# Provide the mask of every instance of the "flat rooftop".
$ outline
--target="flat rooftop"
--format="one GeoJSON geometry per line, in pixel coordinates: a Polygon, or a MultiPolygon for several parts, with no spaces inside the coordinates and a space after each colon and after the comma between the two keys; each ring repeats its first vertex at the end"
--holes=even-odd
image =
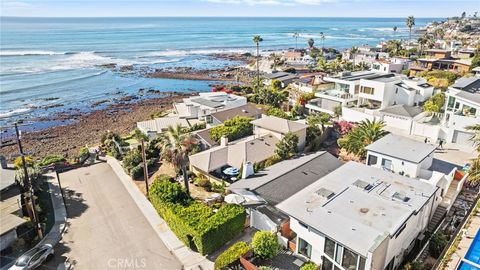
{"type": "MultiPolygon", "coordinates": [[[[388,78],[393,77],[396,75],[394,74],[388,74],[370,71],[358,71],[356,72],[347,72],[339,73],[338,75],[332,76],[330,78],[343,80],[346,81],[355,81],[363,79],[370,80],[377,80],[381,78],[388,78]]],[[[325,78],[328,79],[328,77],[325,78]]]]}
{"type": "Polygon", "coordinates": [[[416,163],[419,163],[433,152],[436,148],[436,146],[415,140],[402,136],[391,134],[389,134],[384,137],[367,146],[365,149],[371,151],[408,161],[416,163]]]}
{"type": "Polygon", "coordinates": [[[355,162],[349,162],[305,188],[276,206],[280,210],[292,217],[360,254],[366,257],[368,252],[375,249],[386,237],[395,235],[412,214],[416,214],[428,201],[438,188],[420,181],[355,162]]]}

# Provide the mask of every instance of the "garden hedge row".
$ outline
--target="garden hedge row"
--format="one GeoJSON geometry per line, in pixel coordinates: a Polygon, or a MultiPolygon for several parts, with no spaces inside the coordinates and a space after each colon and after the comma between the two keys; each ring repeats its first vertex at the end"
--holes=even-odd
{"type": "Polygon", "coordinates": [[[241,256],[247,253],[250,249],[249,245],[245,242],[241,241],[234,244],[217,257],[214,264],[214,269],[217,270],[223,269],[237,261],[240,257],[241,256]]]}
{"type": "Polygon", "coordinates": [[[215,251],[236,236],[243,230],[246,217],[245,209],[237,205],[226,205],[221,207],[216,214],[210,207],[196,201],[192,201],[185,205],[161,201],[158,197],[151,193],[150,198],[153,205],[162,218],[166,221],[172,231],[176,234],[179,239],[192,249],[197,249],[197,251],[203,255],[210,254],[215,251]]]}

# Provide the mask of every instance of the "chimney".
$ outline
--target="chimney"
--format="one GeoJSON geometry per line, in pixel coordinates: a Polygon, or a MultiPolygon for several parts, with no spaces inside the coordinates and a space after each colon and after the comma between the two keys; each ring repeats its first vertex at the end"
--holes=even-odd
{"type": "Polygon", "coordinates": [[[222,136],[220,139],[220,146],[227,146],[228,142],[228,138],[226,136],[222,136]]]}
{"type": "Polygon", "coordinates": [[[245,179],[251,175],[255,174],[254,173],[254,171],[253,164],[250,162],[246,162],[243,167],[242,178],[245,179]]]}

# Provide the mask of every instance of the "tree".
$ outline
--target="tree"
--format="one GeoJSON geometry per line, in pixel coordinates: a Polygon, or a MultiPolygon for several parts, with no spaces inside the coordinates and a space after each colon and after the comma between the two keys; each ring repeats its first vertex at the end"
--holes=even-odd
{"type": "Polygon", "coordinates": [[[309,38],[307,42],[309,47],[311,49],[312,49],[314,45],[314,40],[315,39],[311,38],[310,39],[309,38]]]}
{"type": "Polygon", "coordinates": [[[426,101],[424,105],[423,106],[424,110],[428,112],[441,112],[439,111],[443,108],[445,101],[445,94],[442,92],[436,94],[426,101]]]}
{"type": "Polygon", "coordinates": [[[162,138],[157,145],[161,150],[161,154],[163,158],[170,162],[176,167],[178,171],[181,171],[183,175],[184,183],[187,194],[189,194],[188,171],[188,166],[187,168],[189,162],[188,155],[192,153],[198,149],[198,142],[192,135],[183,133],[181,125],[174,126],[169,126],[167,131],[162,134],[162,138]]]}
{"type": "Polygon", "coordinates": [[[322,42],[322,53],[324,50],[324,45],[326,37],[325,36],[323,32],[320,32],[320,38],[322,42]]]}
{"type": "Polygon", "coordinates": [[[295,39],[295,49],[298,49],[297,46],[299,34],[298,32],[294,32],[293,35],[293,36],[295,39]]]}
{"type": "MultiPolygon", "coordinates": [[[[23,168],[23,161],[21,156],[19,157],[17,157],[14,162],[14,168],[18,170],[23,168]]],[[[34,162],[33,158],[30,156],[25,156],[24,159],[25,159],[25,163],[27,167],[33,167],[35,165],[34,162]]]]}
{"type": "Polygon", "coordinates": [[[309,126],[316,126],[321,125],[321,131],[324,132],[326,128],[325,129],[325,125],[331,122],[332,117],[330,114],[322,112],[317,113],[308,115],[306,121],[309,126]]]}
{"type": "Polygon", "coordinates": [[[350,54],[352,55],[353,65],[354,67],[355,65],[355,60],[356,54],[357,54],[359,50],[358,51],[358,47],[354,46],[350,49],[350,54]]]}
{"type": "Polygon", "coordinates": [[[329,67],[328,63],[324,57],[319,57],[318,61],[317,62],[317,67],[320,71],[327,72],[328,72],[329,68],[329,67]]]}
{"type": "Polygon", "coordinates": [[[259,88],[251,98],[252,101],[259,104],[269,105],[273,107],[280,107],[287,99],[289,93],[285,90],[281,89],[279,80],[273,80],[270,87],[263,87],[259,88]]]}
{"type": "Polygon", "coordinates": [[[169,176],[165,175],[161,175],[156,177],[150,188],[149,192],[149,196],[153,197],[158,198],[163,202],[165,202],[186,205],[191,199],[185,190],[180,185],[175,182],[169,181],[169,176]]]}
{"type": "Polygon", "coordinates": [[[279,63],[280,63],[281,59],[280,55],[276,54],[277,53],[273,53],[269,55],[271,56],[270,57],[273,62],[273,66],[272,69],[275,70],[279,63]]]}
{"type": "Polygon", "coordinates": [[[251,245],[255,254],[259,257],[263,259],[270,259],[277,255],[280,249],[278,242],[277,236],[273,233],[268,231],[257,231],[254,236],[251,245]]]}
{"type": "Polygon", "coordinates": [[[476,125],[467,126],[466,129],[470,131],[474,132],[474,134],[470,139],[474,144],[474,145],[477,149],[478,152],[480,152],[480,124],[474,124],[476,125]]]}
{"type": "Polygon", "coordinates": [[[430,240],[429,247],[430,255],[435,258],[438,258],[447,244],[448,242],[448,240],[444,234],[440,232],[438,232],[434,234],[430,240]]]}
{"type": "Polygon", "coordinates": [[[221,137],[226,136],[230,142],[231,141],[245,137],[253,134],[253,126],[250,122],[254,119],[250,117],[240,116],[235,117],[227,120],[221,125],[216,126],[210,129],[210,135],[211,139],[217,142],[220,142],[221,137]]]}
{"type": "Polygon", "coordinates": [[[408,16],[410,17],[407,17],[406,21],[406,25],[409,29],[409,40],[411,40],[411,35],[412,29],[415,24],[415,18],[412,16],[408,16]]]}
{"type": "MultiPolygon", "coordinates": [[[[470,184],[476,185],[476,184],[480,183],[480,155],[473,159],[470,165],[469,173],[469,177],[468,180],[470,184]]],[[[475,145],[477,151],[480,152],[480,124],[475,124],[477,125],[467,126],[466,129],[474,132],[474,135],[469,139],[474,143],[474,147],[475,145]]]]}
{"type": "Polygon", "coordinates": [[[290,116],[285,112],[282,109],[274,107],[272,107],[267,110],[267,115],[269,116],[273,116],[285,119],[290,119],[290,116]]]}
{"type": "Polygon", "coordinates": [[[400,41],[398,40],[391,40],[387,41],[387,52],[388,52],[390,56],[394,56],[398,55],[401,50],[402,50],[402,46],[400,41]]]}
{"type": "Polygon", "coordinates": [[[466,17],[466,12],[464,12],[466,11],[462,12],[461,17],[462,19],[466,17]]]}
{"type": "Polygon", "coordinates": [[[260,42],[264,41],[263,40],[260,35],[256,35],[253,37],[253,41],[256,45],[256,63],[257,73],[256,75],[257,79],[257,83],[256,87],[258,88],[260,87],[260,83],[259,74],[260,74],[259,67],[259,56],[260,58],[259,52],[259,48],[260,42]]]}
{"type": "Polygon", "coordinates": [[[351,153],[361,157],[365,157],[365,147],[388,134],[388,132],[383,129],[385,125],[383,121],[371,121],[367,119],[362,121],[348,133],[341,137],[338,141],[339,146],[344,149],[349,153],[351,153]]]}
{"type": "Polygon", "coordinates": [[[284,135],[284,136],[281,140],[281,141],[276,144],[276,147],[275,152],[282,160],[287,159],[291,157],[296,154],[298,146],[299,141],[299,137],[296,134],[289,132],[284,135]]]}
{"type": "Polygon", "coordinates": [[[304,264],[300,267],[300,270],[318,270],[319,268],[315,263],[311,262],[308,262],[304,264]]]}

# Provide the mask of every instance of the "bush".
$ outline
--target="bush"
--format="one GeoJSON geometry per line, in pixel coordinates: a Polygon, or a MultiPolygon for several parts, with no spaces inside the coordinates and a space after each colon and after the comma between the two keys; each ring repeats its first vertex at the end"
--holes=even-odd
{"type": "Polygon", "coordinates": [[[222,206],[216,213],[209,207],[199,202],[190,199],[185,200],[186,193],[175,183],[171,183],[166,181],[155,181],[152,185],[149,195],[152,204],[160,215],[166,221],[170,228],[180,240],[192,249],[197,251],[203,255],[210,254],[238,235],[243,230],[246,217],[245,209],[241,206],[230,204],[222,206]],[[181,204],[184,199],[186,202],[181,204]],[[172,203],[178,201],[181,203],[172,203]]]}
{"type": "Polygon", "coordinates": [[[195,177],[194,183],[199,186],[204,188],[207,191],[211,191],[212,189],[212,183],[207,179],[203,177],[197,177],[196,179],[195,177]]]}
{"type": "Polygon", "coordinates": [[[65,159],[63,156],[59,155],[48,155],[41,160],[38,165],[42,167],[45,166],[49,166],[49,165],[65,161],[65,159]]]}
{"type": "Polygon", "coordinates": [[[308,262],[304,264],[300,269],[301,270],[317,270],[319,267],[314,263],[312,262],[308,262]]]}
{"type": "Polygon", "coordinates": [[[267,110],[267,114],[268,116],[272,116],[281,118],[286,119],[290,119],[290,116],[285,112],[282,109],[274,107],[272,107],[267,110]]]}
{"type": "MultiPolygon", "coordinates": [[[[417,261],[412,261],[414,262],[409,262],[405,264],[403,269],[406,270],[421,270],[425,269],[424,265],[421,262],[417,261]]],[[[426,268],[429,269],[431,268],[426,268]]]]}
{"type": "Polygon", "coordinates": [[[214,266],[216,270],[223,269],[231,265],[237,261],[240,257],[241,256],[248,252],[250,249],[247,243],[246,243],[242,241],[234,244],[216,258],[214,266]]]}
{"type": "Polygon", "coordinates": [[[128,152],[124,157],[122,163],[123,167],[127,174],[128,174],[134,178],[132,172],[132,170],[142,164],[143,161],[141,152],[137,149],[128,152]]]}
{"type": "MultiPolygon", "coordinates": [[[[23,167],[23,164],[22,157],[17,157],[14,162],[14,168],[18,170],[19,169],[23,167]]],[[[25,159],[25,163],[27,167],[33,167],[34,165],[34,161],[32,157],[30,156],[25,156],[24,159],[25,159]]]]}
{"type": "Polygon", "coordinates": [[[273,233],[268,231],[257,231],[254,236],[251,244],[254,252],[257,256],[263,259],[270,259],[277,255],[280,249],[278,242],[277,236],[273,233]]]}
{"type": "Polygon", "coordinates": [[[272,270],[272,268],[268,266],[260,266],[259,265],[258,270],[272,270]]]}
{"type": "Polygon", "coordinates": [[[223,125],[219,125],[214,127],[210,130],[210,135],[212,139],[217,142],[220,142],[221,137],[226,136],[230,142],[231,141],[244,137],[248,136],[253,134],[253,126],[250,122],[254,119],[249,117],[237,116],[233,118],[225,121],[223,125]]]}
{"type": "Polygon", "coordinates": [[[447,244],[448,242],[448,240],[444,234],[440,232],[434,234],[430,240],[429,247],[430,255],[435,258],[438,258],[447,244]]]}
{"type": "Polygon", "coordinates": [[[89,151],[87,147],[82,147],[79,151],[78,158],[81,163],[85,161],[89,156],[89,151]]]}
{"type": "Polygon", "coordinates": [[[204,122],[194,123],[189,129],[189,132],[197,131],[198,130],[205,129],[206,127],[206,123],[204,122]]]}
{"type": "Polygon", "coordinates": [[[265,159],[264,166],[265,167],[269,167],[281,161],[282,160],[279,155],[275,155],[271,157],[266,160],[265,159]]]}
{"type": "Polygon", "coordinates": [[[154,197],[164,202],[179,204],[187,204],[190,200],[190,198],[184,189],[178,184],[174,182],[168,181],[166,180],[168,176],[160,176],[155,179],[150,188],[149,195],[154,197]]]}
{"type": "Polygon", "coordinates": [[[430,112],[440,112],[440,111],[444,105],[445,101],[445,94],[442,92],[440,92],[431,97],[430,99],[426,101],[423,107],[424,110],[430,112]]]}

